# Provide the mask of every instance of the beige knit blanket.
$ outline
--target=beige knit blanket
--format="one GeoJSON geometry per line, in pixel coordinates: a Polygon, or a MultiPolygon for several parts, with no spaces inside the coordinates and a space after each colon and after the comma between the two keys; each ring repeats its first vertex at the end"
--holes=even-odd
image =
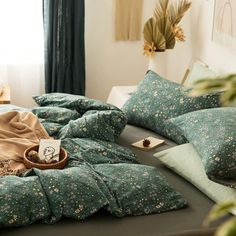
{"type": "Polygon", "coordinates": [[[0,175],[7,175],[18,174],[26,169],[23,163],[23,154],[26,149],[31,146],[35,145],[39,143],[40,139],[49,139],[50,137],[44,128],[39,122],[38,118],[34,114],[30,112],[19,112],[13,111],[0,114],[0,175]]]}

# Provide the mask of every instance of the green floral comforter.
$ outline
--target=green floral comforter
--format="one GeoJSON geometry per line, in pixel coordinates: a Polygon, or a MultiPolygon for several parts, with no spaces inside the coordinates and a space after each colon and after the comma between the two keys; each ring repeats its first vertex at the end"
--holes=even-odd
{"type": "MultiPolygon", "coordinates": [[[[129,149],[119,146],[115,142],[124,128],[127,120],[122,111],[111,105],[80,96],[61,94],[56,93],[39,96],[33,99],[41,106],[31,110],[37,115],[50,135],[62,139],[62,145],[69,154],[69,160],[67,166],[62,170],[46,170],[32,169],[23,177],[11,176],[0,177],[0,227],[6,227],[27,225],[39,221],[46,223],[53,223],[64,217],[76,219],[85,219],[101,209],[105,210],[117,217],[122,217],[128,215],[138,215],[162,212],[181,208],[185,206],[186,202],[180,194],[170,187],[163,177],[158,174],[155,168],[138,164],[135,156],[129,149]]],[[[12,106],[2,106],[0,112],[1,112],[19,108],[12,106]]]]}

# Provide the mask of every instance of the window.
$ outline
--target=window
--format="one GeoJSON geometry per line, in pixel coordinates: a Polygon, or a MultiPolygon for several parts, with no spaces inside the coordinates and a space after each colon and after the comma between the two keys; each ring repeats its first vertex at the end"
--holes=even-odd
{"type": "Polygon", "coordinates": [[[43,31],[42,0],[0,0],[0,64],[36,64],[43,63],[43,31]]]}

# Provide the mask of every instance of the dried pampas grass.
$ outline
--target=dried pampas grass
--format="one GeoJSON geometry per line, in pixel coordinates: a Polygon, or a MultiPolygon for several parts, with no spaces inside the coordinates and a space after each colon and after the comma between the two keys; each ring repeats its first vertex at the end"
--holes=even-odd
{"type": "Polygon", "coordinates": [[[159,0],[154,10],[154,16],[148,20],[145,24],[143,31],[144,38],[145,42],[144,47],[144,54],[148,56],[152,56],[156,51],[164,51],[167,49],[173,49],[177,40],[182,42],[185,41],[185,36],[182,28],[178,25],[183,17],[186,11],[190,8],[191,4],[188,0],[159,0]],[[152,53],[150,53],[150,47],[147,47],[147,45],[151,46],[152,53]],[[155,50],[153,53],[153,48],[155,50]]]}

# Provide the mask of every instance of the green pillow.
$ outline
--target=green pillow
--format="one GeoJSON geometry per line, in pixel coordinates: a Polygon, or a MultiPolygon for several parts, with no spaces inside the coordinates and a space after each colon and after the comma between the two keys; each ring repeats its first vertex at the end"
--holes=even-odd
{"type": "Polygon", "coordinates": [[[192,143],[199,154],[202,160],[206,173],[211,180],[231,186],[229,187],[236,187],[236,117],[236,108],[230,107],[209,109],[189,113],[169,120],[168,122],[173,123],[178,130],[186,137],[188,141],[192,143]]]}
{"type": "Polygon", "coordinates": [[[34,99],[40,107],[33,110],[41,119],[41,121],[49,133],[57,138],[63,139],[68,138],[93,138],[108,141],[115,142],[127,123],[127,119],[124,113],[118,108],[107,103],[82,96],[62,93],[50,93],[39,96],[34,96],[34,99]],[[55,123],[63,124],[63,128],[59,125],[55,125],[55,123]]]}
{"type": "Polygon", "coordinates": [[[157,171],[155,167],[153,167],[137,164],[102,164],[93,166],[96,171],[102,178],[110,192],[113,198],[113,202],[111,199],[108,208],[109,212],[115,216],[120,217],[127,215],[141,215],[155,213],[160,213],[172,210],[176,210],[186,206],[186,200],[176,191],[171,187],[168,183],[157,171]]]}
{"type": "Polygon", "coordinates": [[[188,143],[187,144],[179,145],[175,147],[159,152],[154,155],[156,157],[166,166],[187,180],[195,186],[210,198],[214,201],[218,203],[232,200],[236,199],[236,190],[211,181],[207,176],[204,170],[204,167],[201,160],[199,155],[194,148],[192,144],[188,143]]]}
{"type": "Polygon", "coordinates": [[[33,96],[34,101],[40,106],[51,106],[68,108],[73,110],[77,110],[80,114],[82,114],[89,110],[119,110],[118,108],[114,106],[101,101],[96,100],[85,97],[86,96],[68,94],[64,93],[49,93],[41,95],[33,96]]]}
{"type": "Polygon", "coordinates": [[[81,115],[75,110],[59,107],[36,107],[32,109],[32,111],[33,113],[38,116],[38,118],[42,119],[46,119],[48,123],[49,122],[51,121],[53,122],[57,121],[57,123],[62,124],[66,124],[71,120],[75,120],[81,117],[81,115]]]}
{"type": "Polygon", "coordinates": [[[148,71],[146,75],[144,80],[139,84],[137,90],[133,93],[131,97],[125,104],[122,109],[126,114],[128,118],[128,123],[150,129],[162,135],[171,139],[180,144],[188,141],[185,138],[171,132],[171,129],[167,134],[166,127],[166,120],[192,111],[209,108],[220,107],[218,94],[199,96],[201,97],[189,97],[183,86],[179,84],[162,78],[153,71],[148,71]]]}

